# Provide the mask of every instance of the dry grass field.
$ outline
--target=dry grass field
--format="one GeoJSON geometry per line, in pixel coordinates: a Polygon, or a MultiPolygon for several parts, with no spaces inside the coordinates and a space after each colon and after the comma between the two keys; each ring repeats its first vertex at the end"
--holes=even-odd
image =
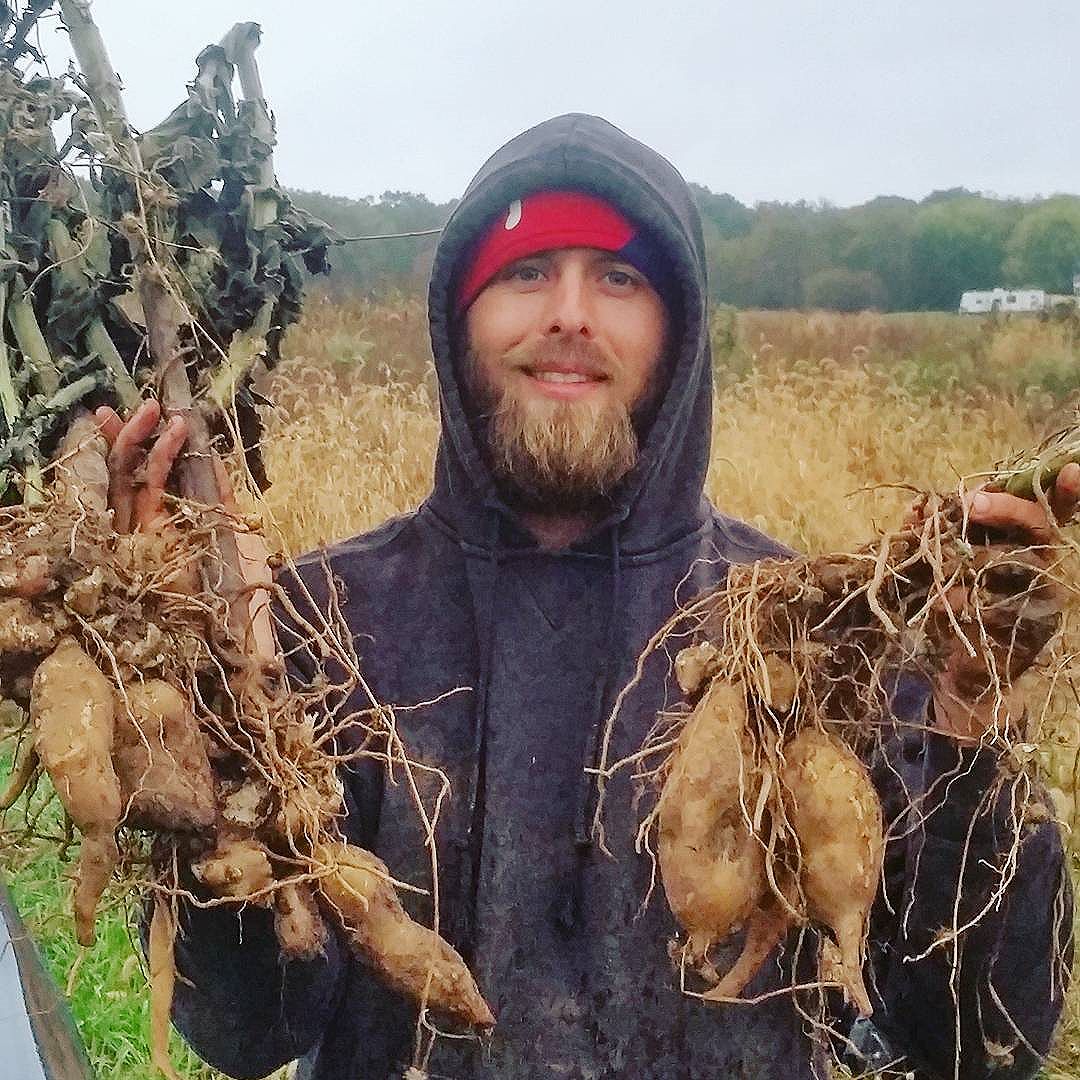
{"type": "MultiPolygon", "coordinates": [[[[713,318],[717,397],[708,492],[717,505],[807,553],[849,549],[898,519],[911,493],[890,483],[943,488],[1031,443],[1068,418],[1080,383],[1080,332],[1075,322],[1015,321],[990,325],[946,315],[904,316],[721,312],[713,318]]],[[[391,304],[314,302],[288,339],[288,357],[264,388],[278,405],[267,413],[266,458],[273,484],[262,507],[272,536],[293,554],[360,531],[417,504],[427,491],[438,428],[422,303],[404,299],[391,304]]],[[[73,982],[76,1009],[103,1078],[131,1080],[150,1075],[136,1045],[144,990],[139,962],[129,959],[118,913],[73,982]],[[99,1013],[122,999],[128,1012],[106,1023],[99,1013]]],[[[69,871],[25,846],[4,853],[17,893],[55,968],[66,976],[73,954],[66,918],[57,911],[67,892],[62,877],[69,871]]],[[[1066,826],[1071,825],[1077,718],[1059,699],[1035,735],[1066,826]]],[[[1073,996],[1048,1077],[1080,1076],[1080,997],[1073,996]]],[[[212,1076],[188,1059],[189,1076],[212,1076]]]]}

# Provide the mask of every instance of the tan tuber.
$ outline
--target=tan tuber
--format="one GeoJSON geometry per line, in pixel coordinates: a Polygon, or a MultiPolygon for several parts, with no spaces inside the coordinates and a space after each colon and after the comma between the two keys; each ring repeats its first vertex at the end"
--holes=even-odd
{"type": "Polygon", "coordinates": [[[73,638],[64,638],[35,671],[31,694],[31,718],[36,735],[35,749],[67,812],[83,836],[75,897],[76,933],[81,945],[92,943],[95,907],[118,859],[115,834],[122,812],[120,785],[111,760],[114,726],[112,688],[97,666],[73,638]]]}
{"type": "Polygon", "coordinates": [[[708,687],[683,730],[658,802],[658,858],[665,891],[674,914],[688,934],[690,961],[703,962],[711,945],[723,939],[752,913],[765,887],[764,849],[749,827],[759,785],[747,724],[747,706],[742,686],[715,680],[708,687]]]}
{"type": "Polygon", "coordinates": [[[801,870],[800,882],[810,917],[832,929],[840,952],[842,981],[847,995],[864,1016],[873,1012],[862,975],[867,918],[878,888],[884,849],[881,806],[866,769],[846,744],[835,735],[809,727],[795,736],[785,747],[781,781],[789,820],[798,839],[801,870]]]}
{"type": "Polygon", "coordinates": [[[123,694],[116,696],[116,729],[113,759],[125,799],[125,825],[162,830],[197,830],[213,825],[217,812],[213,776],[202,734],[185,698],[177,689],[161,679],[149,679],[141,683],[128,683],[123,694]]]}
{"type": "Polygon", "coordinates": [[[447,1016],[465,1028],[490,1028],[496,1022],[460,955],[435,932],[410,918],[399,901],[384,863],[370,853],[342,842],[324,844],[316,854],[317,862],[333,869],[319,880],[320,893],[341,924],[354,951],[389,986],[422,1006],[447,1016]]]}

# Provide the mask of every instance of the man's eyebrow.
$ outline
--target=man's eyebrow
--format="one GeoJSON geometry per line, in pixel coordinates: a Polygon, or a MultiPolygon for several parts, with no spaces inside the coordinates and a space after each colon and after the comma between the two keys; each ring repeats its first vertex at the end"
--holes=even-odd
{"type": "Polygon", "coordinates": [[[596,262],[601,262],[616,263],[628,266],[634,265],[628,259],[617,252],[613,252],[598,250],[596,257],[596,262]]]}

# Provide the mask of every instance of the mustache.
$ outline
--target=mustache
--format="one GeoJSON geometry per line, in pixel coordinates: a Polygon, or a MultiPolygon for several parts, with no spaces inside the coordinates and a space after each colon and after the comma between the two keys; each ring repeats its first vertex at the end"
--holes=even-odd
{"type": "Polygon", "coordinates": [[[594,378],[611,378],[616,366],[613,360],[602,347],[587,339],[576,338],[559,340],[543,340],[536,342],[524,342],[507,351],[502,359],[504,365],[516,369],[534,369],[546,364],[558,366],[564,364],[572,365],[574,369],[594,378]]]}

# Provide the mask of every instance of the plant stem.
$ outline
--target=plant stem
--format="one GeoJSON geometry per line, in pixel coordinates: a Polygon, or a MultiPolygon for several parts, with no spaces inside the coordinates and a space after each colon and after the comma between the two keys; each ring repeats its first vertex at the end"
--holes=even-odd
{"type": "MultiPolygon", "coordinates": [[[[7,430],[11,432],[20,413],[19,401],[13,383],[8,350],[4,335],[0,332],[0,408],[3,412],[7,430]]],[[[0,283],[0,330],[2,330],[2,314],[6,304],[7,294],[7,283],[0,283]]]]}
{"type": "MultiPolygon", "coordinates": [[[[161,239],[154,216],[143,208],[131,241],[138,277],[138,291],[146,322],[150,351],[155,363],[163,410],[167,416],[182,415],[188,423],[188,438],[178,466],[181,493],[212,508],[223,503],[214,470],[209,426],[204,415],[194,404],[180,345],[173,292],[166,288],[166,273],[171,261],[166,249],[157,242],[161,239]]],[[[111,137],[126,173],[132,177],[139,207],[147,207],[145,176],[139,148],[127,119],[119,82],[100,34],[91,16],[87,0],[60,0],[61,12],[102,131],[111,137]]],[[[213,583],[228,604],[230,632],[242,647],[247,641],[250,623],[235,533],[228,526],[215,531],[219,558],[219,580],[213,583]]]]}
{"type": "Polygon", "coordinates": [[[59,386],[59,375],[35,315],[32,305],[24,294],[11,299],[8,308],[8,319],[19,347],[32,369],[35,388],[48,397],[55,393],[59,386]]]}
{"type": "Polygon", "coordinates": [[[1044,492],[1052,489],[1061,470],[1070,463],[1080,463],[1080,429],[1068,428],[1049,437],[1036,449],[1021,456],[1002,468],[986,485],[988,490],[1002,491],[1030,500],[1035,499],[1035,483],[1037,477],[1039,486],[1044,492]]]}
{"type": "Polygon", "coordinates": [[[35,458],[26,464],[23,479],[23,505],[28,506],[38,505],[44,502],[44,495],[45,489],[41,462],[35,458]]]}
{"type": "Polygon", "coordinates": [[[112,374],[115,388],[124,408],[130,411],[138,407],[141,397],[137,386],[127,371],[122,358],[106,328],[100,318],[94,318],[88,326],[85,334],[87,343],[91,350],[95,352],[112,374]]]}
{"type": "MultiPolygon", "coordinates": [[[[17,395],[13,383],[7,346],[3,330],[3,317],[7,299],[7,283],[0,283],[0,408],[3,412],[6,423],[6,429],[9,434],[13,431],[15,422],[21,411],[17,395]]],[[[0,249],[3,249],[6,243],[5,213],[0,213],[0,249]]],[[[0,209],[6,210],[6,203],[0,209]]]]}
{"type": "MultiPolygon", "coordinates": [[[[87,348],[96,354],[112,375],[115,390],[124,408],[129,410],[138,406],[141,396],[102,320],[95,316],[84,331],[87,348]]],[[[76,295],[89,289],[89,279],[80,250],[63,221],[53,217],[46,223],[46,231],[56,264],[51,272],[76,295]]]]}
{"type": "MultiPolygon", "coordinates": [[[[220,43],[229,61],[235,66],[241,87],[241,96],[251,113],[253,133],[257,141],[272,148],[276,141],[276,133],[266,102],[254,53],[260,41],[261,32],[257,22],[236,23],[220,43]]],[[[257,181],[252,187],[252,226],[257,230],[261,230],[277,221],[280,210],[279,197],[274,190],[276,186],[272,150],[260,161],[257,181]]],[[[263,302],[250,332],[264,338],[269,332],[275,301],[269,299],[263,302]]]]}

